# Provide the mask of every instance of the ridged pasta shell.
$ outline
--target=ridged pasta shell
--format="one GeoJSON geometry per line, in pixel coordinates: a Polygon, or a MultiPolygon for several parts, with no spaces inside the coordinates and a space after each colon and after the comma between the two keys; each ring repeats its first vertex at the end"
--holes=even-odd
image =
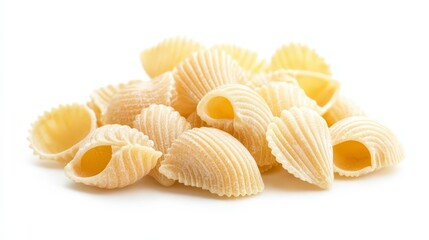
{"type": "Polygon", "coordinates": [[[207,127],[208,127],[208,124],[203,121],[198,115],[196,111],[194,112],[188,116],[186,120],[189,122],[192,128],[207,127]]]}
{"type": "Polygon", "coordinates": [[[119,124],[131,126],[134,120],[136,115],[140,113],[142,109],[152,104],[159,104],[170,105],[174,83],[174,79],[171,72],[167,72],[153,79],[149,82],[142,82],[138,84],[134,84],[126,87],[114,95],[105,113],[102,118],[104,124],[119,124]]]}
{"type": "Polygon", "coordinates": [[[337,98],[339,93],[340,83],[328,75],[323,74],[321,73],[305,71],[295,70],[287,70],[297,81],[299,85],[311,99],[315,100],[320,107],[323,114],[333,105],[337,98]]]}
{"type": "Polygon", "coordinates": [[[30,147],[33,149],[34,153],[44,160],[50,160],[67,163],[72,160],[82,142],[89,134],[95,130],[97,126],[95,113],[87,106],[79,104],[72,104],[70,105],[61,105],[58,107],[53,109],[49,112],[46,112],[32,125],[28,139],[30,143],[30,147]]]}
{"type": "Polygon", "coordinates": [[[259,95],[263,98],[270,108],[274,116],[280,116],[282,111],[283,110],[287,110],[293,107],[307,107],[320,113],[321,109],[314,100],[310,99],[305,93],[298,85],[282,82],[271,82],[261,87],[256,89],[259,95]]]}
{"type": "Polygon", "coordinates": [[[327,124],[321,116],[316,112],[307,108],[297,108],[295,107],[289,110],[283,110],[280,117],[275,117],[268,127],[266,135],[269,145],[278,162],[290,173],[302,180],[318,186],[325,189],[330,187],[334,179],[333,162],[333,154],[331,138],[327,124]]]}
{"type": "Polygon", "coordinates": [[[203,51],[194,54],[189,58],[183,61],[175,70],[175,97],[172,103],[172,107],[176,109],[181,115],[186,117],[190,114],[195,111],[197,105],[200,99],[209,91],[225,84],[243,81],[240,79],[245,78],[245,74],[243,70],[229,55],[222,51],[214,49],[203,51]]]}
{"type": "Polygon", "coordinates": [[[386,167],[399,163],[404,157],[403,148],[393,133],[389,129],[377,122],[363,116],[352,116],[339,121],[331,126],[330,131],[332,136],[332,140],[334,155],[334,170],[342,176],[355,177],[386,167]]]}
{"type": "Polygon", "coordinates": [[[343,96],[339,96],[334,103],[329,109],[323,116],[329,127],[330,126],[331,126],[337,122],[345,118],[353,116],[366,116],[366,113],[357,105],[354,102],[347,98],[343,96]]]}
{"type": "Polygon", "coordinates": [[[254,194],[261,192],[264,187],[263,181],[254,159],[245,147],[236,139],[227,133],[217,129],[216,128],[195,128],[184,133],[177,138],[173,143],[160,167],[160,172],[168,177],[186,185],[202,188],[220,196],[232,196],[236,197],[254,194]]]}
{"type": "Polygon", "coordinates": [[[166,39],[161,42],[156,46],[152,48],[142,51],[140,57],[142,65],[146,72],[150,77],[155,77],[159,75],[172,70],[181,62],[188,57],[193,53],[205,49],[201,44],[194,40],[181,37],[174,37],[166,39]]]}
{"type": "Polygon", "coordinates": [[[137,80],[132,80],[128,82],[115,85],[110,85],[94,90],[90,96],[90,101],[86,104],[95,112],[97,119],[97,125],[99,126],[103,125],[102,122],[101,117],[106,113],[108,106],[112,99],[114,95],[120,91],[128,86],[135,84],[141,83],[141,81],[137,80]]]}
{"type": "Polygon", "coordinates": [[[317,54],[314,50],[304,45],[292,43],[288,45],[284,45],[278,49],[276,51],[271,60],[270,66],[269,68],[271,71],[281,69],[303,70],[322,73],[330,75],[330,71],[329,66],[322,57],[317,54]]]}
{"type": "MultiPolygon", "coordinates": [[[[154,141],[154,148],[159,151],[165,154],[170,147],[173,141],[181,134],[187,130],[191,129],[190,124],[177,112],[171,107],[163,105],[151,105],[147,108],[143,109],[141,113],[137,116],[132,126],[147,135],[150,139],[154,141]]],[[[151,176],[164,186],[170,186],[174,184],[174,180],[168,179],[158,171],[160,164],[164,158],[161,157],[157,165],[149,174],[151,176]]]]}
{"type": "Polygon", "coordinates": [[[279,70],[275,71],[266,73],[261,73],[253,74],[249,79],[244,85],[246,85],[254,89],[256,89],[270,83],[271,82],[284,82],[293,84],[298,85],[298,83],[296,79],[292,77],[290,73],[288,71],[284,70],[279,70]]]}
{"type": "Polygon", "coordinates": [[[212,48],[217,49],[224,51],[228,54],[235,60],[236,60],[241,67],[245,70],[251,73],[258,73],[264,71],[267,67],[267,65],[264,59],[259,58],[257,53],[240,47],[235,45],[225,44],[220,44],[222,45],[217,45],[212,48]]]}
{"type": "Polygon", "coordinates": [[[84,142],[74,158],[65,168],[65,174],[71,179],[76,182],[107,189],[120,188],[134,183],[150,172],[156,165],[162,153],[153,149],[153,142],[147,136],[135,129],[125,126],[115,124],[113,125],[106,125],[99,128],[84,142]]]}
{"type": "Polygon", "coordinates": [[[268,105],[265,102],[263,98],[250,88],[239,84],[227,84],[211,91],[204,96],[199,103],[197,109],[197,113],[201,119],[211,126],[225,131],[231,134],[239,140],[250,152],[257,162],[258,166],[271,165],[275,163],[275,159],[270,150],[266,141],[265,136],[266,129],[273,116],[268,105]]]}

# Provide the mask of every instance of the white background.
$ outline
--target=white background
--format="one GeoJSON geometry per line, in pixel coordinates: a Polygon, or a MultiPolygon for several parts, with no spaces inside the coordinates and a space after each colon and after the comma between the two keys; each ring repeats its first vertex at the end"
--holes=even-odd
{"type": "Polygon", "coordinates": [[[182,239],[276,238],[281,239],[320,238],[343,239],[394,238],[428,239],[428,139],[428,69],[429,65],[428,8],[423,1],[357,1],[353,3],[344,1],[262,1],[255,3],[234,2],[148,1],[45,1],[1,0],[0,11],[0,68],[1,139],[0,174],[0,239],[182,239]],[[369,115],[390,127],[402,142],[406,151],[406,158],[400,165],[357,179],[337,178],[332,188],[326,191],[321,191],[297,180],[280,169],[264,176],[266,191],[256,196],[237,199],[220,199],[200,190],[179,185],[169,188],[162,187],[149,177],[123,190],[105,191],[74,184],[64,176],[61,165],[40,161],[30,152],[26,139],[30,125],[44,111],[63,103],[85,102],[93,88],[134,79],[147,79],[139,61],[139,52],[165,38],[176,35],[192,37],[208,45],[215,43],[235,43],[258,51],[263,56],[269,58],[276,48],[291,41],[305,43],[316,49],[331,65],[334,76],[343,83],[342,92],[360,104],[369,115]]]}

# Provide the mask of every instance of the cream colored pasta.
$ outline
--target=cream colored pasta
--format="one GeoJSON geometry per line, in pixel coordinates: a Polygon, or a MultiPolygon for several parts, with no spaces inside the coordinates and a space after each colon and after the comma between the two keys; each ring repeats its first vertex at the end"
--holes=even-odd
{"type": "Polygon", "coordinates": [[[235,60],[236,60],[243,69],[251,73],[258,73],[264,71],[267,67],[267,65],[264,59],[259,58],[257,53],[234,45],[224,44],[220,44],[222,45],[217,45],[212,48],[218,49],[224,51],[228,54],[235,60]]]}
{"type": "Polygon", "coordinates": [[[216,128],[195,128],[184,133],[177,138],[173,143],[160,167],[160,172],[169,178],[176,180],[186,185],[202,188],[220,196],[232,196],[236,197],[254,194],[261,192],[264,187],[263,181],[254,159],[246,148],[237,140],[227,133],[217,129],[216,128]]]}
{"type": "Polygon", "coordinates": [[[399,163],[404,157],[403,148],[393,133],[389,129],[377,122],[363,116],[353,116],[341,120],[331,126],[330,131],[332,136],[332,140],[334,155],[334,170],[341,175],[351,177],[356,177],[386,167],[399,163]]]}
{"type": "Polygon", "coordinates": [[[250,77],[248,81],[243,84],[246,85],[254,89],[256,89],[265,85],[271,82],[284,82],[298,85],[298,84],[295,78],[291,76],[290,72],[285,70],[276,70],[276,71],[265,73],[260,73],[254,74],[250,77]]]}
{"type": "Polygon", "coordinates": [[[29,138],[30,146],[33,149],[34,153],[44,160],[50,160],[67,163],[72,160],[83,140],[86,139],[89,134],[95,130],[97,126],[95,113],[85,105],[75,104],[69,105],[61,105],[42,115],[38,119],[31,127],[29,138]]]}
{"type": "Polygon", "coordinates": [[[235,137],[248,149],[257,162],[258,166],[271,165],[275,163],[275,159],[272,155],[265,138],[266,128],[273,116],[268,106],[265,102],[263,98],[250,88],[239,84],[227,84],[211,91],[204,96],[199,103],[197,108],[197,112],[201,119],[209,125],[231,133],[235,137]]]}
{"type": "Polygon", "coordinates": [[[173,88],[174,84],[174,80],[171,72],[167,72],[153,79],[149,82],[142,82],[138,84],[134,84],[126,87],[114,95],[105,113],[102,118],[104,124],[119,124],[131,126],[134,120],[136,115],[140,113],[143,108],[147,107],[151,104],[160,104],[169,105],[171,101],[173,88]]]}
{"type": "Polygon", "coordinates": [[[329,66],[322,57],[317,54],[314,50],[304,45],[291,43],[291,44],[282,46],[276,51],[271,60],[269,68],[271,71],[281,69],[302,70],[322,73],[330,75],[330,71],[329,66]]]}
{"type": "Polygon", "coordinates": [[[99,128],[84,142],[72,161],[65,167],[66,176],[76,182],[107,189],[120,188],[134,183],[150,172],[156,165],[162,153],[153,149],[153,142],[147,136],[135,129],[126,126],[116,125],[106,125],[99,128]]]}
{"type": "Polygon", "coordinates": [[[343,96],[339,96],[334,103],[329,109],[323,116],[329,126],[330,126],[343,119],[348,117],[355,116],[366,116],[365,112],[351,100],[343,96]]]}
{"type": "Polygon", "coordinates": [[[280,116],[282,111],[283,110],[287,110],[293,107],[307,107],[320,113],[321,109],[314,100],[310,99],[301,88],[297,85],[284,82],[271,82],[261,87],[256,89],[259,95],[263,98],[270,108],[274,116],[280,116]]]}
{"type": "Polygon", "coordinates": [[[302,180],[318,186],[325,189],[330,187],[333,181],[334,176],[333,167],[333,154],[331,138],[327,124],[321,116],[316,112],[307,108],[297,108],[295,107],[289,110],[283,110],[280,117],[275,117],[268,127],[266,135],[269,146],[276,157],[276,160],[290,173],[302,180]]]}
{"type": "MultiPolygon", "coordinates": [[[[177,112],[171,107],[163,105],[151,105],[147,108],[143,109],[141,113],[137,115],[133,125],[133,127],[146,134],[150,139],[154,141],[154,148],[159,151],[165,154],[170,147],[173,141],[185,131],[191,129],[190,124],[177,112]]],[[[163,157],[161,157],[156,167],[151,171],[149,175],[155,178],[160,183],[165,186],[170,186],[174,184],[174,180],[168,179],[164,175],[160,174],[158,170],[163,157]]]]}
{"type": "Polygon", "coordinates": [[[203,121],[198,115],[197,112],[194,112],[188,116],[187,119],[187,120],[190,124],[192,128],[207,127],[208,127],[208,124],[203,121]]]}
{"type": "Polygon", "coordinates": [[[166,39],[153,48],[147,49],[141,53],[140,57],[143,67],[147,73],[151,77],[155,77],[159,75],[172,70],[182,61],[188,57],[193,53],[205,49],[201,44],[194,40],[181,37],[175,37],[166,39]]]}
{"type": "Polygon", "coordinates": [[[225,84],[242,81],[241,79],[246,77],[242,68],[229,55],[222,51],[214,49],[205,51],[202,51],[183,61],[175,70],[176,90],[172,105],[181,115],[186,117],[195,111],[197,105],[200,99],[209,91],[225,84]]]}

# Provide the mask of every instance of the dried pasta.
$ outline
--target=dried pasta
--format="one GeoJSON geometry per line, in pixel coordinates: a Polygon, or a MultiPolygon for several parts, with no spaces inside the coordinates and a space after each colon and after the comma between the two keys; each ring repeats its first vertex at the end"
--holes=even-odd
{"type": "MultiPolygon", "coordinates": [[[[132,126],[147,135],[150,139],[154,141],[154,148],[159,151],[165,154],[170,147],[173,141],[185,131],[191,129],[190,124],[177,112],[171,107],[163,105],[157,105],[153,104],[143,110],[139,115],[137,115],[132,126]]],[[[168,179],[158,171],[160,164],[164,157],[161,157],[157,165],[149,174],[151,176],[164,186],[170,186],[174,184],[174,180],[168,179]]]]}
{"type": "Polygon", "coordinates": [[[280,117],[275,117],[268,127],[266,135],[269,146],[276,157],[276,160],[290,173],[302,180],[318,186],[325,189],[330,187],[334,179],[333,162],[333,154],[331,136],[327,125],[323,118],[316,112],[307,108],[299,108],[295,107],[289,110],[283,110],[280,117]]]}
{"type": "Polygon", "coordinates": [[[268,147],[265,137],[266,128],[273,116],[269,107],[265,102],[263,98],[250,88],[239,84],[227,84],[211,91],[204,96],[199,103],[197,108],[197,112],[201,119],[209,125],[231,133],[235,137],[248,149],[257,162],[258,166],[271,165],[275,163],[275,159],[268,147]]]}
{"type": "Polygon", "coordinates": [[[196,111],[194,112],[188,116],[186,120],[189,122],[192,128],[207,127],[208,127],[208,124],[201,119],[198,115],[196,111]]]}
{"type": "Polygon", "coordinates": [[[353,116],[342,119],[331,126],[330,131],[332,136],[332,140],[334,155],[334,170],[341,175],[351,177],[357,177],[374,171],[386,167],[399,163],[404,157],[404,153],[401,145],[393,133],[389,129],[377,122],[363,116],[353,116]]]}
{"type": "Polygon", "coordinates": [[[349,99],[343,96],[339,96],[334,103],[329,109],[323,116],[329,126],[331,126],[337,122],[345,118],[353,116],[366,116],[366,113],[358,106],[352,101],[349,99]]]}
{"type": "Polygon", "coordinates": [[[142,65],[146,72],[150,77],[155,77],[159,75],[172,70],[182,61],[188,57],[193,53],[205,49],[201,44],[194,40],[181,37],[175,37],[166,39],[153,48],[147,49],[143,51],[140,56],[141,61],[142,65]]]}
{"type": "Polygon", "coordinates": [[[110,189],[117,188],[121,188],[134,183],[150,172],[156,165],[162,153],[153,149],[153,142],[147,136],[135,129],[125,126],[115,124],[113,125],[106,125],[99,128],[84,142],[72,161],[68,163],[65,169],[65,174],[73,181],[87,185],[110,189]]]}
{"type": "Polygon", "coordinates": [[[227,133],[217,129],[204,127],[202,128],[195,128],[184,133],[177,138],[173,143],[160,167],[160,172],[169,178],[176,180],[186,185],[202,188],[220,196],[232,196],[236,197],[254,194],[261,192],[264,187],[263,181],[254,159],[246,148],[237,140],[227,133]]]}
{"type": "Polygon", "coordinates": [[[224,51],[228,54],[235,60],[237,61],[242,68],[250,73],[256,73],[263,72],[267,67],[267,65],[264,59],[259,58],[257,53],[240,47],[235,45],[221,44],[222,45],[217,45],[212,48],[218,49],[224,51]]]}
{"type": "Polygon", "coordinates": [[[246,85],[254,89],[256,89],[270,83],[271,82],[284,82],[298,85],[298,84],[297,80],[293,77],[291,75],[289,71],[283,70],[277,70],[275,71],[266,73],[262,73],[254,74],[250,77],[248,81],[243,84],[246,85]]]}
{"type": "Polygon", "coordinates": [[[61,105],[42,115],[38,119],[31,127],[29,138],[30,146],[33,150],[35,155],[37,155],[44,160],[50,160],[67,163],[72,160],[83,140],[87,138],[88,135],[96,129],[96,118],[95,113],[85,105],[75,104],[70,105],[61,105]]]}

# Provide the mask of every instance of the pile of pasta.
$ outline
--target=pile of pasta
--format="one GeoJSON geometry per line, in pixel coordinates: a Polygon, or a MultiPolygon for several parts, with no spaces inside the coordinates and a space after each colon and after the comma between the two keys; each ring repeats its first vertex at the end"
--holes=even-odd
{"type": "Polygon", "coordinates": [[[367,116],[362,109],[349,99],[339,94],[340,83],[332,78],[329,66],[315,51],[301,44],[284,45],[276,51],[269,63],[259,57],[255,52],[233,45],[219,45],[208,47],[188,38],[177,37],[167,39],[141,53],[142,66],[151,79],[147,81],[134,80],[116,85],[111,85],[95,90],[86,104],[76,104],[62,105],[43,114],[32,126],[29,138],[34,153],[42,159],[65,163],[65,175],[75,182],[107,189],[121,188],[134,183],[148,174],[164,186],[171,186],[177,181],[185,185],[202,188],[220,196],[235,197],[256,194],[264,189],[262,174],[279,165],[299,179],[324,189],[332,185],[335,173],[348,177],[358,177],[398,163],[404,158],[403,149],[395,136],[389,129],[367,116]]]}

